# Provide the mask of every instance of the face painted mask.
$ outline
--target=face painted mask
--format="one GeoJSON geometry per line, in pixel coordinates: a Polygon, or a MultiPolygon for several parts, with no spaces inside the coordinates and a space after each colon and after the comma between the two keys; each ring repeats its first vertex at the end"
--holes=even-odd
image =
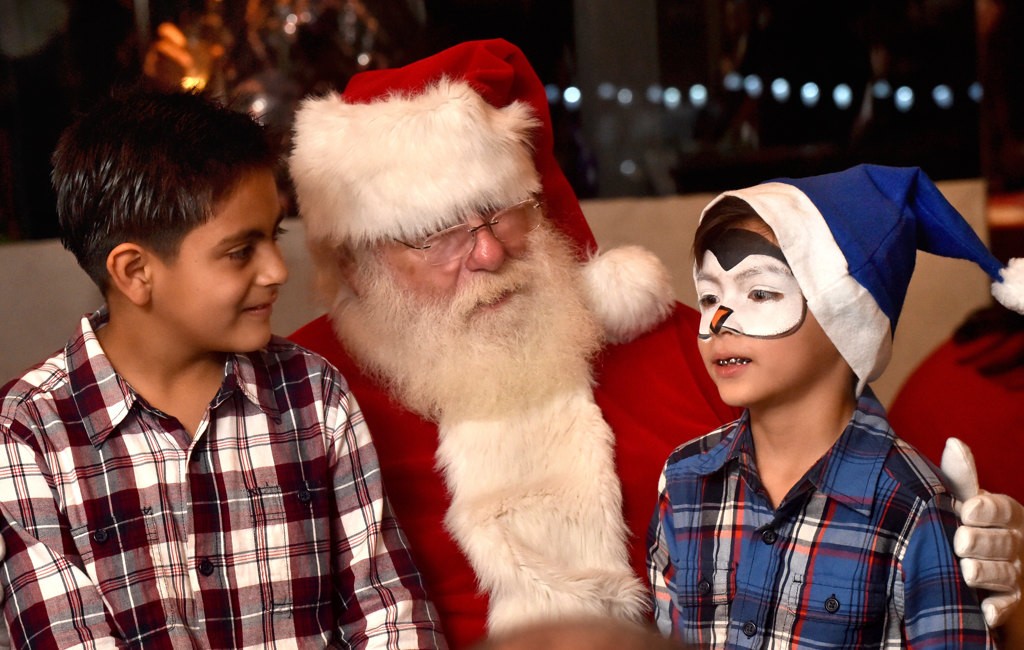
{"type": "Polygon", "coordinates": [[[806,302],[795,278],[780,248],[758,233],[741,229],[726,231],[705,254],[701,266],[695,270],[696,288],[701,319],[698,332],[698,338],[707,339],[724,331],[757,338],[776,338],[786,336],[800,328],[806,316],[806,302]]]}

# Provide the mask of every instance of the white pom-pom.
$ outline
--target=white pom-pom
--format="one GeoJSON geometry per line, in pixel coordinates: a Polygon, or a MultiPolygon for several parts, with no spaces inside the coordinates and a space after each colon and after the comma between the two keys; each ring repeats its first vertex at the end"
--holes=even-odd
{"type": "Polygon", "coordinates": [[[604,326],[607,341],[614,343],[627,342],[658,325],[670,312],[675,299],[668,270],[655,254],[639,246],[624,246],[601,253],[592,258],[584,265],[583,274],[590,305],[604,326]]]}
{"type": "Polygon", "coordinates": [[[1004,306],[1020,314],[1024,314],[1024,258],[1015,258],[1010,260],[1006,267],[1001,271],[1002,282],[993,282],[992,287],[992,295],[1004,306]]]}

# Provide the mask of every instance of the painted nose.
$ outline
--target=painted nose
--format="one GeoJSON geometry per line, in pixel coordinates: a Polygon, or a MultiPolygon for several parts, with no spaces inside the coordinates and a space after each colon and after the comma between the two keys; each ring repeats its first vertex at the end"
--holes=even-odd
{"type": "Polygon", "coordinates": [[[715,313],[711,319],[709,326],[710,331],[715,334],[720,334],[733,310],[724,306],[719,306],[715,313]]]}
{"type": "Polygon", "coordinates": [[[496,238],[488,227],[482,227],[474,233],[474,245],[466,259],[466,269],[473,271],[496,271],[502,266],[507,256],[507,252],[502,242],[496,238]]]}

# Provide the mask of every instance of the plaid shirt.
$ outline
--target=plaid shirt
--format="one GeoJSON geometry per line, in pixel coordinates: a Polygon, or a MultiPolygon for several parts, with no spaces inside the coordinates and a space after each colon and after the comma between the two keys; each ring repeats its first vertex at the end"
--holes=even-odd
{"type": "Polygon", "coordinates": [[[656,620],[661,631],[702,647],[753,648],[993,648],[975,593],[965,586],[951,545],[957,522],[952,499],[937,477],[937,470],[918,452],[895,437],[877,400],[867,390],[844,434],[774,509],[759,482],[747,412],[737,421],[675,450],[668,460],[661,479],[659,502],[649,532],[649,575],[654,591],[656,620]]]}
{"type": "Polygon", "coordinates": [[[383,492],[377,460],[367,428],[342,376],[321,358],[277,337],[260,353],[228,356],[223,383],[193,439],[175,420],[151,406],[115,373],[93,333],[107,321],[103,309],[83,321],[65,349],[3,388],[0,415],[0,510],[7,555],[0,568],[5,614],[15,647],[67,649],[77,647],[197,648],[317,647],[444,648],[434,613],[383,492]]]}

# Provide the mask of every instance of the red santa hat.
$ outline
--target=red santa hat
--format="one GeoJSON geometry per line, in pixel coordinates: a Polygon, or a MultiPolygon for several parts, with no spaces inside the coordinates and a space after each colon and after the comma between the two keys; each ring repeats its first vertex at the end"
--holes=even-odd
{"type": "Polygon", "coordinates": [[[654,326],[670,312],[673,296],[668,272],[654,254],[637,247],[624,247],[600,253],[573,190],[554,157],[551,121],[544,87],[522,52],[509,42],[498,39],[464,43],[400,68],[369,71],[353,76],[343,93],[305,99],[296,114],[293,149],[289,163],[300,211],[312,242],[365,244],[392,238],[416,240],[463,220],[468,213],[485,208],[501,208],[538,194],[553,224],[577,244],[590,302],[612,341],[628,340],[654,326]]]}

